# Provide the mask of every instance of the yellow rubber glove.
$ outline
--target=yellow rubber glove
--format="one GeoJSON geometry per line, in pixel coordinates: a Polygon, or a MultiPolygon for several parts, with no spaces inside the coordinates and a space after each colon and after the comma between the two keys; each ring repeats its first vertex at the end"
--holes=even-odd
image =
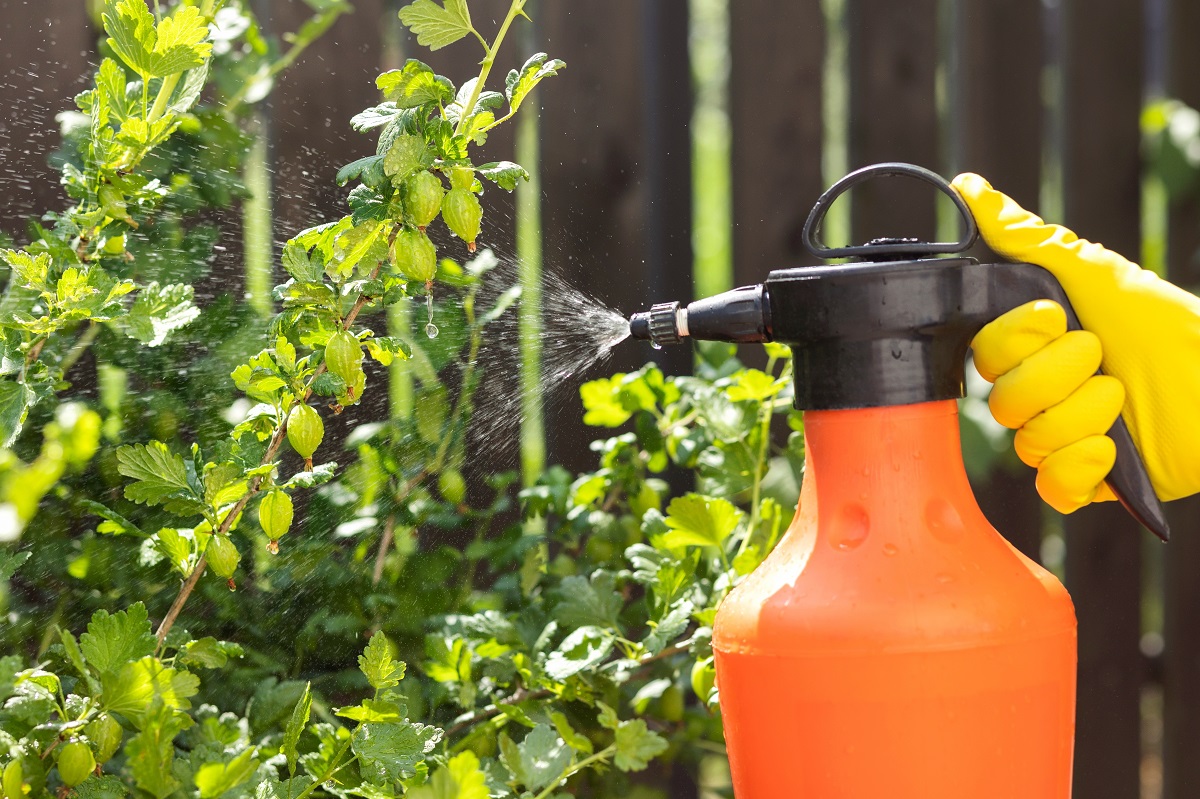
{"type": "Polygon", "coordinates": [[[1008,259],[1036,264],[1050,271],[1064,288],[1085,331],[1067,332],[1064,312],[1058,304],[1044,299],[1016,308],[983,328],[972,344],[979,372],[995,385],[988,402],[997,422],[1018,430],[1014,445],[1023,462],[1038,468],[1037,489],[1045,501],[1065,514],[1091,502],[1115,499],[1103,481],[1115,459],[1115,447],[1105,433],[1120,413],[1127,423],[1159,498],[1168,501],[1200,492],[1200,299],[1098,244],[1083,240],[1064,227],[1046,224],[975,174],[962,174],[952,182],[967,203],[988,246],[1008,259]],[[1105,375],[1093,374],[1101,366],[1105,375]]]}

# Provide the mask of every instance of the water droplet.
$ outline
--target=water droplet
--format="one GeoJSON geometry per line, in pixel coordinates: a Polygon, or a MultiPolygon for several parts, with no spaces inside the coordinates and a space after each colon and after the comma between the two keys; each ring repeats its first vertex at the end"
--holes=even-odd
{"type": "Polygon", "coordinates": [[[860,505],[851,503],[842,507],[834,521],[830,539],[835,548],[842,550],[851,550],[856,548],[864,542],[868,536],[870,523],[867,511],[860,505]]]}
{"type": "Polygon", "coordinates": [[[429,322],[425,327],[425,331],[428,337],[431,339],[437,338],[439,334],[439,329],[433,322],[429,322]]]}
{"type": "Polygon", "coordinates": [[[652,348],[656,350],[660,350],[662,349],[662,345],[656,341],[652,341],[651,344],[652,348]]]}
{"type": "Polygon", "coordinates": [[[954,582],[954,577],[947,573],[939,573],[934,577],[939,583],[944,584],[948,584],[954,582]]]}
{"type": "Polygon", "coordinates": [[[883,553],[888,556],[892,556],[897,555],[898,549],[895,545],[891,543],[886,543],[883,548],[883,553]]]}
{"type": "Polygon", "coordinates": [[[926,503],[925,514],[925,520],[928,527],[934,536],[945,543],[955,543],[961,539],[964,529],[962,520],[958,512],[949,502],[942,498],[933,498],[926,503]]]}

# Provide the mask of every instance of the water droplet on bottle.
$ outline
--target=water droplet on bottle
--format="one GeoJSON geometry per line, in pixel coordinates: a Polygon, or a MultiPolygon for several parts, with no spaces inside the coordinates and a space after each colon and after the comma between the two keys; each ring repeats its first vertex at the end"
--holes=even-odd
{"type": "Polygon", "coordinates": [[[660,350],[662,349],[662,345],[655,341],[651,341],[651,346],[656,350],[660,350]]]}
{"type": "Polygon", "coordinates": [[[897,555],[898,549],[893,543],[886,543],[883,548],[883,552],[885,555],[892,556],[897,555]]]}
{"type": "Polygon", "coordinates": [[[842,507],[839,511],[832,530],[831,541],[835,548],[845,551],[855,549],[865,541],[869,534],[870,522],[867,512],[861,505],[851,503],[842,507]]]}
{"type": "Polygon", "coordinates": [[[439,334],[439,329],[433,322],[429,322],[425,327],[425,331],[428,337],[431,339],[437,338],[439,334]]]}
{"type": "Polygon", "coordinates": [[[947,573],[938,573],[935,578],[939,583],[944,584],[948,584],[954,582],[954,577],[947,573]]]}

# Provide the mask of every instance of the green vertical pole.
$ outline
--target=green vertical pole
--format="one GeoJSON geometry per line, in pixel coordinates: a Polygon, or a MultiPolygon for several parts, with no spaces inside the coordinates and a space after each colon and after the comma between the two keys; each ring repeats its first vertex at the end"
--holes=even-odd
{"type": "MultiPolygon", "coordinates": [[[[535,93],[523,103],[524,111],[518,115],[515,142],[516,160],[529,172],[529,181],[518,188],[516,194],[516,244],[518,260],[518,278],[522,292],[518,313],[521,409],[520,452],[522,483],[527,486],[534,484],[544,471],[546,460],[545,432],[540,380],[542,352],[542,269],[543,263],[540,173],[540,104],[535,93]]],[[[537,43],[534,27],[532,23],[523,26],[522,44],[524,50],[532,53],[537,43]]],[[[537,19],[536,1],[528,7],[531,19],[537,19]]]]}
{"type": "Polygon", "coordinates": [[[248,304],[263,317],[272,316],[274,309],[271,293],[273,286],[273,235],[268,127],[265,115],[256,111],[251,122],[252,142],[243,167],[243,178],[248,194],[242,205],[245,290],[248,304]]]}
{"type": "Polygon", "coordinates": [[[689,53],[695,90],[692,131],[693,248],[694,254],[693,282],[696,297],[708,297],[732,288],[734,284],[732,248],[732,196],[731,129],[728,106],[730,48],[730,0],[689,0],[690,35],[689,53]]]}

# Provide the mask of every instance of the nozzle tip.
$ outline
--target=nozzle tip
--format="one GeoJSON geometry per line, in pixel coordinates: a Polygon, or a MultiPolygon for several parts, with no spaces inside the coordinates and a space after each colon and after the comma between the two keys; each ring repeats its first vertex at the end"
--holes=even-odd
{"type": "Polygon", "coordinates": [[[649,340],[651,336],[650,312],[640,312],[633,315],[630,319],[630,334],[633,339],[649,340]]]}

